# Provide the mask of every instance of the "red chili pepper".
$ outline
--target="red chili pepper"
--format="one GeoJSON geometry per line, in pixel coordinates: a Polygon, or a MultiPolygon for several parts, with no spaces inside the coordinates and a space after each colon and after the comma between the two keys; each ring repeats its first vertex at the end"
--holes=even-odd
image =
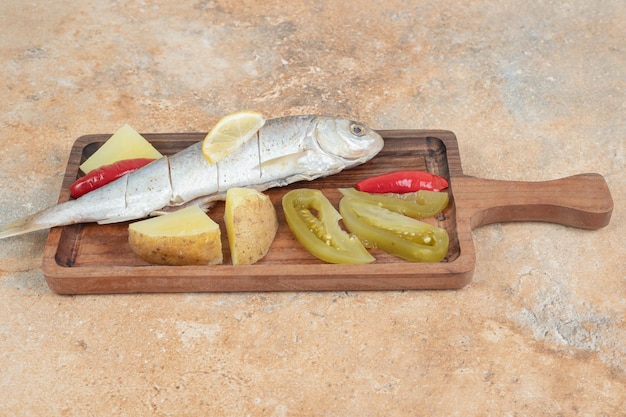
{"type": "Polygon", "coordinates": [[[440,191],[448,187],[448,183],[445,178],[427,172],[411,170],[405,170],[377,176],[366,179],[356,184],[355,188],[360,191],[372,193],[404,193],[413,192],[421,190],[440,191]]]}
{"type": "Polygon", "coordinates": [[[136,170],[155,160],[148,158],[137,158],[133,159],[121,160],[108,165],[103,166],[93,170],[86,175],[76,180],[70,187],[70,194],[73,198],[77,198],[87,193],[103,186],[121,177],[126,174],[136,170]]]}

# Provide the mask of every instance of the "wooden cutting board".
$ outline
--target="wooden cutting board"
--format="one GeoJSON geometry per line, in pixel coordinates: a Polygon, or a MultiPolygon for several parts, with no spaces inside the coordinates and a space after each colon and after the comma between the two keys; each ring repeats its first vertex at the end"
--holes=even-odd
{"type": "MultiPolygon", "coordinates": [[[[279,230],[268,255],[254,266],[231,266],[223,220],[223,203],[219,203],[208,213],[223,229],[224,264],[211,266],[164,266],[146,264],[132,252],[128,244],[128,223],[107,225],[81,224],[51,229],[44,251],[43,272],[51,291],[61,294],[164,292],[348,290],[458,289],[471,281],[475,263],[472,230],[486,224],[499,222],[528,221],[552,222],[579,228],[598,229],[609,223],[614,203],[604,178],[597,174],[583,174],[551,181],[529,182],[487,180],[464,175],[456,137],[452,132],[439,130],[387,130],[379,132],[385,140],[384,149],[368,163],[329,177],[266,191],[278,210],[279,230]],[[446,229],[450,237],[449,251],[444,261],[436,263],[411,263],[378,251],[371,252],[377,259],[375,263],[364,265],[339,265],[323,263],[312,256],[297,242],[286,225],[280,202],[284,193],[290,189],[307,187],[321,189],[336,207],[340,198],[339,187],[351,187],[361,179],[401,169],[425,170],[449,179],[450,205],[433,222],[446,229]]],[[[69,200],[69,186],[79,175],[79,165],[97,149],[111,135],[89,135],[78,138],[72,149],[58,202],[69,200]]],[[[144,134],[164,155],[172,154],[204,138],[205,133],[144,134]]]]}

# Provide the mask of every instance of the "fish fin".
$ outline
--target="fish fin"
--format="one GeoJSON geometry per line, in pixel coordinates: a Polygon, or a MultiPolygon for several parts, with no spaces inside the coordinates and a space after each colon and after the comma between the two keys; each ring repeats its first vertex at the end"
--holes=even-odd
{"type": "Polygon", "coordinates": [[[129,216],[125,217],[115,217],[104,219],[97,221],[97,224],[102,225],[110,224],[119,223],[127,221],[135,220],[138,218],[135,216],[129,216]]]}
{"type": "Polygon", "coordinates": [[[165,214],[172,212],[170,211],[165,209],[161,209],[161,210],[154,211],[149,214],[150,217],[156,217],[161,216],[165,214]]]}
{"type": "Polygon", "coordinates": [[[168,206],[150,213],[150,216],[154,217],[178,211],[184,208],[192,206],[197,206],[204,211],[206,211],[214,206],[216,202],[216,197],[212,196],[198,198],[177,206],[168,206]]]}
{"type": "Polygon", "coordinates": [[[46,229],[53,226],[46,224],[38,223],[37,220],[43,212],[40,212],[27,217],[16,220],[0,226],[0,239],[6,238],[40,230],[46,229]]]}
{"type": "Polygon", "coordinates": [[[267,160],[256,166],[255,169],[260,169],[261,171],[277,167],[281,169],[287,169],[299,166],[299,160],[307,155],[308,151],[303,151],[299,152],[293,153],[267,160]]]}

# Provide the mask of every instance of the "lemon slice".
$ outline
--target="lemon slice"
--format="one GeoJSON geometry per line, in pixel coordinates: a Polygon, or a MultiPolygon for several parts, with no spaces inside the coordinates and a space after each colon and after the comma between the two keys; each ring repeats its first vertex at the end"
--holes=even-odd
{"type": "Polygon", "coordinates": [[[227,115],[220,119],[207,135],[203,141],[202,150],[203,154],[208,161],[212,164],[216,163],[231,153],[252,138],[261,127],[265,124],[265,120],[261,113],[245,110],[227,115]]]}

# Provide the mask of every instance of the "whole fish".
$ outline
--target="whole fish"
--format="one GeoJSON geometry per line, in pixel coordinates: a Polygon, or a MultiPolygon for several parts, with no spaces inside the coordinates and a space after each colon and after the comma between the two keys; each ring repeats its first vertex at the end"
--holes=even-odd
{"type": "Polygon", "coordinates": [[[95,222],[100,224],[113,223],[139,219],[193,204],[206,208],[211,202],[224,199],[227,189],[234,187],[249,187],[262,191],[269,188],[283,186],[297,181],[310,180],[330,175],[366,162],[376,155],[383,147],[383,139],[375,131],[360,123],[336,117],[306,115],[280,118],[268,120],[255,136],[231,154],[215,164],[210,164],[203,155],[201,141],[171,156],[165,156],[151,163],[77,199],[58,204],[26,218],[17,220],[0,227],[0,239],[47,228],[78,223],[95,222]]]}

